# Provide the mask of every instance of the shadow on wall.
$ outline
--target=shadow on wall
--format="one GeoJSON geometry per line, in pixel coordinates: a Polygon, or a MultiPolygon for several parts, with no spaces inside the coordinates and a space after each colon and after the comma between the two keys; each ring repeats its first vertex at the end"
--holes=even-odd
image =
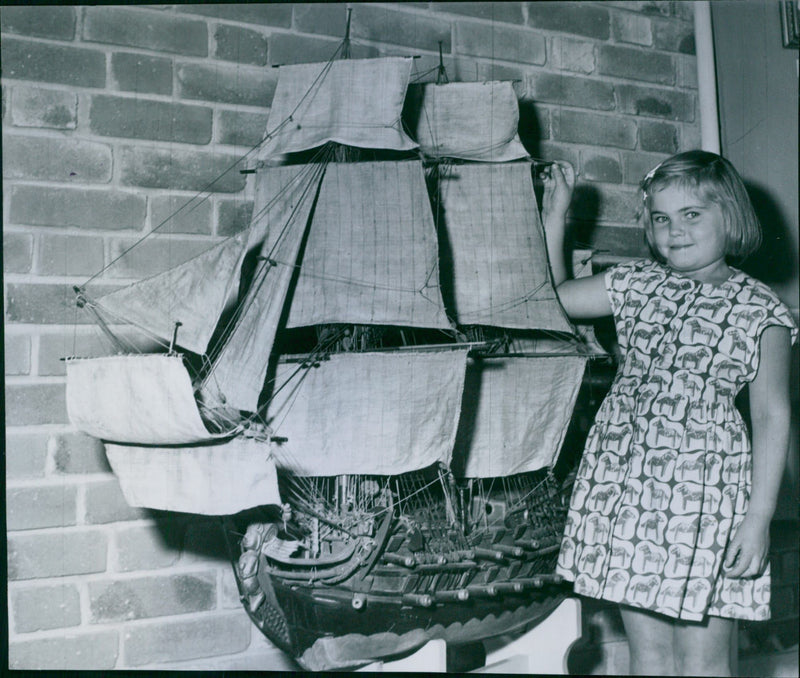
{"type": "Polygon", "coordinates": [[[530,155],[534,158],[541,158],[540,141],[542,136],[540,124],[536,106],[533,101],[525,99],[519,99],[519,119],[518,130],[521,142],[530,155]]]}
{"type": "MultiPolygon", "coordinates": [[[[792,232],[795,227],[787,218],[784,211],[769,189],[761,185],[746,181],[745,185],[762,228],[763,238],[762,247],[741,265],[742,270],[771,286],[783,285],[798,278],[798,252],[792,232]]],[[[800,347],[796,344],[793,350],[790,383],[794,385],[791,390],[792,404],[792,444],[780,491],[776,513],[777,518],[797,520],[797,500],[800,495],[800,455],[797,444],[800,427],[798,420],[800,406],[796,384],[800,361],[800,347]]]]}
{"type": "Polygon", "coordinates": [[[787,282],[796,277],[798,272],[798,254],[790,236],[791,228],[778,203],[772,196],[767,189],[751,182],[745,182],[746,188],[762,227],[763,237],[762,246],[740,267],[747,273],[769,285],[787,282]]]}
{"type": "Polygon", "coordinates": [[[230,558],[226,544],[221,520],[217,517],[203,516],[150,509],[141,509],[155,524],[154,537],[157,541],[157,547],[184,559],[210,561],[221,564],[230,565],[230,558]]]}

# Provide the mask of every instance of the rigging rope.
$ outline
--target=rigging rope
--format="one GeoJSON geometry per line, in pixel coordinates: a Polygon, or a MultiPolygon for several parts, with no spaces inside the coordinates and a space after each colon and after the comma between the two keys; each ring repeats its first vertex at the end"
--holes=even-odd
{"type": "Polygon", "coordinates": [[[148,233],[144,235],[84,282],[83,287],[89,284],[133,249],[139,245],[172,220],[194,202],[200,200],[197,204],[192,207],[190,211],[196,209],[201,203],[209,198],[213,187],[223,178],[259,149],[267,141],[273,138],[279,131],[293,120],[293,114],[297,112],[318,82],[325,77],[339,54],[344,48],[342,42],[314,80],[310,88],[300,99],[295,107],[286,118],[276,125],[274,129],[268,132],[242,156],[225,168],[220,174],[210,181],[193,196],[177,209],[169,215],[148,233]]]}
{"type": "MultiPolygon", "coordinates": [[[[196,194],[150,231],[126,249],[83,284],[88,285],[128,253],[182,212],[189,214],[211,195],[212,189],[218,182],[250,156],[282,129],[294,121],[293,116],[313,90],[314,86],[328,73],[337,54],[344,48],[340,46],[324,67],[290,114],[239,159],[230,165],[218,176],[207,184],[196,194]]],[[[259,263],[254,277],[256,290],[264,285],[270,268],[274,264],[299,269],[298,264],[273,259],[274,254],[297,213],[300,204],[308,198],[307,191],[312,189],[307,185],[300,199],[276,238],[269,252],[259,263]]],[[[428,287],[436,287],[429,284],[436,267],[428,269],[425,285],[422,289],[378,284],[353,278],[349,279],[342,276],[328,276],[307,271],[300,274],[309,277],[392,291],[420,294],[428,287]]],[[[214,362],[229,341],[233,325],[240,319],[244,306],[240,303],[221,333],[222,339],[208,354],[201,356],[206,383],[213,378],[214,362]]],[[[316,164],[321,160],[320,166],[298,174],[298,179],[324,171],[325,164],[330,161],[333,145],[327,144],[314,154],[312,162],[316,164]]],[[[521,296],[478,310],[507,310],[525,303],[545,286],[546,281],[533,290],[521,296]]],[[[286,388],[292,379],[301,374],[287,403],[293,403],[298,396],[298,389],[308,371],[307,366],[301,365],[279,386],[274,395],[286,388]]],[[[335,338],[315,348],[310,355],[310,360],[325,353],[328,348],[341,338],[341,332],[335,338]]],[[[477,145],[470,150],[474,152],[487,152],[499,147],[511,140],[513,137],[493,144],[477,145]]],[[[253,215],[254,222],[265,214],[285,192],[281,191],[270,202],[253,215]]],[[[139,324],[129,322],[164,347],[168,347],[168,343],[139,324]]],[[[390,125],[378,125],[362,124],[357,127],[366,128],[391,127],[402,129],[403,119],[399,118],[390,125]]],[[[267,402],[246,419],[252,421],[261,420],[266,414],[267,402]]],[[[433,481],[410,495],[414,497],[438,481],[433,481]]],[[[122,320],[119,316],[104,309],[113,319],[122,320]]],[[[542,159],[532,158],[534,162],[551,163],[542,159]]],[[[559,337],[558,333],[546,333],[553,337],[559,337]]],[[[228,420],[232,425],[236,420],[231,416],[228,420]]],[[[204,409],[210,406],[206,403],[202,403],[204,409]]],[[[437,71],[436,67],[425,73],[437,71]]],[[[225,413],[220,413],[222,418],[226,417],[225,413]]]]}

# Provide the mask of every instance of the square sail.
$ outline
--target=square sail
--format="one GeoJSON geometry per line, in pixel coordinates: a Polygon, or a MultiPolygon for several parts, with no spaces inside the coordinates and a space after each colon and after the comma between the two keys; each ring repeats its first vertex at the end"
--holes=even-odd
{"type": "Polygon", "coordinates": [[[331,141],[362,148],[402,150],[414,149],[418,146],[403,132],[400,120],[413,59],[405,57],[387,57],[375,59],[357,59],[282,66],[279,70],[279,77],[268,120],[268,137],[259,156],[266,159],[282,154],[310,149],[331,141]]]}
{"type": "Polygon", "coordinates": [[[232,514],[253,507],[281,503],[275,466],[270,454],[269,444],[246,438],[235,438],[218,444],[167,448],[106,444],[106,454],[112,469],[119,480],[124,497],[130,506],[208,515],[221,515],[232,514]]]}
{"type": "MultiPolygon", "coordinates": [[[[317,367],[307,368],[277,394],[270,403],[268,420],[276,435],[288,438],[285,443],[272,446],[277,466],[301,476],[332,476],[344,474],[395,475],[426,467],[437,462],[449,463],[459,417],[466,364],[466,350],[383,353],[353,353],[333,355],[317,367]]],[[[292,364],[280,364],[277,371],[276,384],[281,386],[299,366],[292,364]]]]}
{"type": "Polygon", "coordinates": [[[526,158],[528,154],[518,136],[519,108],[516,95],[511,82],[489,81],[414,85],[410,86],[404,117],[424,155],[431,158],[449,157],[475,161],[501,162],[526,158]]]}
{"type": "Polygon", "coordinates": [[[438,244],[423,170],[420,161],[395,162],[328,163],[313,217],[290,310],[287,326],[292,327],[325,323],[362,323],[450,329],[451,325],[446,317],[439,287],[438,244]]]}
{"type": "Polygon", "coordinates": [[[440,228],[444,226],[451,260],[442,262],[442,285],[447,287],[452,278],[453,305],[457,323],[461,325],[489,325],[519,329],[537,329],[571,332],[571,327],[552,288],[542,226],[533,189],[530,165],[525,163],[441,166],[439,185],[441,203],[440,228]]]}
{"type": "Polygon", "coordinates": [[[70,422],[80,430],[103,440],[158,445],[181,444],[208,441],[226,434],[213,434],[208,431],[200,416],[190,377],[180,356],[148,354],[144,355],[122,355],[88,359],[73,359],[66,361],[67,378],[66,399],[70,422]]]}
{"type": "Polygon", "coordinates": [[[453,456],[452,468],[457,475],[473,478],[505,476],[552,466],[560,451],[582,380],[586,358],[575,357],[530,358],[510,357],[468,362],[464,395],[464,404],[453,456]]]}

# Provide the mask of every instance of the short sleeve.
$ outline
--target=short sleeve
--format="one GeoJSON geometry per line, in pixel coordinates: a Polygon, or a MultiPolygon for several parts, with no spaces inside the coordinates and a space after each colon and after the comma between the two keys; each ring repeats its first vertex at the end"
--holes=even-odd
{"type": "Polygon", "coordinates": [[[785,327],[790,330],[791,340],[791,344],[794,345],[798,338],[798,328],[787,306],[776,297],[775,305],[768,309],[768,313],[762,324],[761,331],[770,326],[776,326],[785,327]]]}
{"type": "Polygon", "coordinates": [[[749,276],[745,276],[742,286],[734,301],[734,323],[747,330],[752,337],[760,337],[764,330],[770,326],[786,327],[790,331],[792,344],[796,343],[798,336],[798,328],[788,308],[768,285],[749,276]]]}

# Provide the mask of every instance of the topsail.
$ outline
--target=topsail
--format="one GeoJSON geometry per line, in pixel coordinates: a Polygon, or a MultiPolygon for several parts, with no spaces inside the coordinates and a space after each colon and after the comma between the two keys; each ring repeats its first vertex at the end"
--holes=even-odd
{"type": "Polygon", "coordinates": [[[451,158],[487,162],[502,162],[527,158],[528,154],[518,136],[519,110],[516,96],[510,82],[493,81],[416,85],[409,89],[410,102],[406,109],[411,112],[409,123],[414,128],[414,136],[419,141],[421,153],[430,158],[451,158]]]}
{"type": "Polygon", "coordinates": [[[327,323],[362,323],[450,329],[450,324],[445,314],[439,284],[438,245],[422,167],[419,161],[390,162],[329,163],[316,206],[299,274],[298,283],[291,299],[288,327],[327,323]]]}
{"type": "Polygon", "coordinates": [[[260,151],[260,157],[267,159],[285,154],[314,148],[331,141],[356,147],[401,150],[412,150],[418,145],[404,133],[400,120],[413,59],[405,57],[388,57],[380,59],[338,60],[323,64],[317,63],[281,66],[268,122],[269,138],[260,151]]]}
{"type": "Polygon", "coordinates": [[[491,164],[454,165],[440,169],[439,188],[443,212],[442,218],[452,256],[455,313],[458,324],[479,324],[521,329],[541,329],[572,332],[571,326],[560,306],[551,283],[541,222],[537,212],[530,167],[527,163],[491,164]]]}

